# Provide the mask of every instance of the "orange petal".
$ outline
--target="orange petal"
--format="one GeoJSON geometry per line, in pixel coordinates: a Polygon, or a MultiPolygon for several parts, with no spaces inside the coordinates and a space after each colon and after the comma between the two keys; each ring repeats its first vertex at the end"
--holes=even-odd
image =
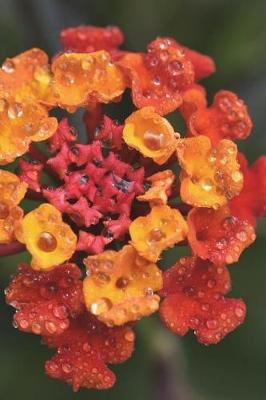
{"type": "Polygon", "coordinates": [[[229,264],[237,262],[243,250],[249,246],[254,241],[256,236],[253,227],[246,221],[231,215],[229,208],[226,205],[216,210],[203,208],[193,209],[188,213],[188,225],[189,229],[188,236],[188,240],[194,253],[202,259],[209,260],[214,263],[220,264],[225,263],[229,264]]]}
{"type": "Polygon", "coordinates": [[[7,244],[11,242],[15,239],[15,235],[14,232],[16,228],[21,221],[23,216],[23,211],[20,207],[14,206],[13,207],[3,206],[0,202],[0,244],[7,244]]]}
{"type": "Polygon", "coordinates": [[[31,141],[36,141],[36,142],[45,140],[53,135],[57,128],[57,120],[53,117],[49,117],[46,108],[37,103],[19,103],[10,99],[8,100],[0,99],[0,127],[1,131],[0,142],[0,165],[4,165],[15,160],[15,158],[22,155],[27,152],[31,141]]]}
{"type": "Polygon", "coordinates": [[[201,135],[193,138],[179,139],[177,147],[177,156],[182,169],[180,177],[181,183],[181,196],[184,202],[199,207],[210,207],[217,208],[229,202],[227,201],[240,193],[243,185],[243,177],[237,159],[237,147],[232,141],[224,139],[215,147],[212,148],[210,138],[201,135]]]}
{"type": "Polygon", "coordinates": [[[128,77],[129,84],[132,90],[132,96],[133,102],[137,108],[148,106],[153,106],[160,115],[164,115],[178,108],[182,103],[182,91],[184,90],[194,82],[194,69],[192,64],[185,54],[182,47],[170,38],[158,38],[148,45],[146,54],[142,53],[129,53],[120,59],[118,63],[125,71],[128,77]]]}
{"type": "Polygon", "coordinates": [[[215,95],[213,103],[209,108],[205,107],[199,108],[197,111],[189,121],[189,125],[192,135],[198,135],[200,134],[208,136],[211,140],[213,145],[217,144],[221,139],[225,138],[233,140],[247,138],[251,132],[252,126],[252,122],[248,113],[247,108],[243,101],[237,97],[235,93],[222,90],[215,95]]]}
{"type": "Polygon", "coordinates": [[[64,107],[70,107],[85,106],[91,103],[98,102],[107,103],[115,99],[123,93],[126,87],[124,75],[119,68],[112,63],[109,53],[105,51],[98,51],[91,53],[64,53],[55,58],[51,66],[54,77],[53,89],[55,98],[57,98],[57,105],[64,107]]]}
{"type": "Polygon", "coordinates": [[[19,102],[26,101],[42,100],[49,96],[50,88],[51,76],[48,63],[48,57],[45,52],[37,48],[33,48],[16,56],[16,57],[5,60],[0,71],[0,98],[6,98],[13,97],[15,101],[19,102]]]}
{"type": "Polygon", "coordinates": [[[167,120],[156,113],[154,107],[145,107],[133,113],[126,119],[123,133],[123,137],[128,146],[136,149],[145,156],[153,159],[156,163],[160,165],[166,162],[173,152],[174,152],[176,144],[176,135],[172,126],[167,120]]]}
{"type": "Polygon", "coordinates": [[[138,200],[148,202],[152,205],[163,205],[167,204],[168,196],[171,190],[171,187],[175,179],[175,176],[171,170],[166,170],[157,173],[147,178],[147,181],[151,183],[151,186],[144,194],[137,197],[138,200]]]}
{"type": "Polygon", "coordinates": [[[162,288],[162,277],[161,272],[155,264],[146,260],[139,256],[134,247],[128,245],[123,247],[121,251],[117,252],[113,251],[106,251],[98,255],[87,257],[84,261],[87,268],[88,277],[84,281],[84,295],[86,305],[90,312],[96,316],[101,321],[110,326],[117,325],[122,325],[129,321],[134,321],[151,314],[157,310],[159,305],[159,296],[153,293],[162,288]]]}
{"type": "Polygon", "coordinates": [[[55,207],[49,204],[43,204],[36,209],[28,213],[15,231],[16,236],[18,240],[26,245],[27,249],[32,254],[32,261],[31,265],[33,269],[40,270],[47,270],[69,259],[73,254],[76,248],[76,244],[77,240],[76,236],[68,225],[62,221],[62,215],[55,207]]]}
{"type": "Polygon", "coordinates": [[[178,210],[172,209],[169,206],[164,205],[160,206],[154,206],[149,214],[144,217],[139,217],[131,223],[129,230],[133,245],[141,256],[151,261],[157,261],[159,258],[162,251],[185,239],[187,232],[187,224],[181,214],[178,210]]]}

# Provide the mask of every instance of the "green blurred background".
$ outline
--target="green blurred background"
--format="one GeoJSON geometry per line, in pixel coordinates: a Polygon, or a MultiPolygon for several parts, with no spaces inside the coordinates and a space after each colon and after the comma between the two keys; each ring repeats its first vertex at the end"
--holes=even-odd
{"type": "MultiPolygon", "coordinates": [[[[266,333],[265,252],[266,222],[259,221],[257,242],[243,254],[239,263],[231,268],[233,279],[233,296],[243,296],[249,308],[246,323],[218,345],[207,347],[198,344],[192,334],[183,339],[177,338],[162,327],[156,317],[144,320],[138,325],[136,351],[133,357],[126,363],[114,369],[118,372],[118,382],[113,389],[103,392],[81,390],[76,395],[65,384],[48,379],[43,372],[43,365],[50,353],[40,342],[38,337],[20,333],[11,327],[12,310],[4,304],[3,295],[1,290],[0,344],[0,399],[21,400],[68,399],[113,400],[250,400],[266,400],[266,333]]],[[[266,150],[266,138],[264,130],[266,123],[266,2],[262,0],[247,1],[241,0],[74,0],[0,0],[0,60],[34,46],[42,47],[51,55],[60,48],[57,39],[58,33],[63,27],[81,24],[105,25],[117,23],[125,32],[127,48],[134,50],[144,49],[146,43],[159,35],[169,35],[188,46],[213,56],[217,63],[217,73],[205,82],[211,96],[218,89],[236,90],[249,106],[255,127],[252,135],[241,147],[252,161],[266,150]]],[[[6,286],[10,276],[15,270],[18,259],[26,259],[26,255],[1,259],[0,280],[2,289],[6,286]]],[[[181,254],[179,250],[170,254],[174,259],[181,254]]]]}

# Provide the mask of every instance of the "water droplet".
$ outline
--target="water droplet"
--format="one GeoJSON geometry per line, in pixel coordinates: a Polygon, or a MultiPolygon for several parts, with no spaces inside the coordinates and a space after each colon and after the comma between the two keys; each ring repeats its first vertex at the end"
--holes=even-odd
{"type": "Polygon", "coordinates": [[[236,316],[239,318],[242,318],[244,315],[244,310],[242,308],[238,307],[234,310],[236,316]]]}
{"type": "Polygon", "coordinates": [[[66,363],[64,364],[62,364],[62,369],[64,373],[69,374],[72,370],[72,366],[70,364],[66,363]]]}
{"type": "Polygon", "coordinates": [[[213,319],[211,320],[207,320],[206,324],[207,328],[212,330],[217,328],[218,324],[217,320],[213,319]]]}
{"type": "Polygon", "coordinates": [[[155,86],[160,86],[161,82],[160,78],[158,77],[154,77],[152,80],[152,84],[155,86]]]}
{"type": "Polygon", "coordinates": [[[231,176],[233,181],[236,183],[241,182],[243,179],[243,175],[240,171],[236,171],[234,172],[233,172],[231,176]]]}
{"type": "Polygon", "coordinates": [[[222,97],[221,99],[220,97],[219,103],[219,107],[222,112],[226,113],[232,108],[232,104],[229,98],[227,97],[222,97]]]}
{"type": "Polygon", "coordinates": [[[2,65],[2,70],[7,73],[10,74],[14,72],[15,70],[15,66],[14,62],[10,59],[6,59],[2,65]]]}
{"type": "Polygon", "coordinates": [[[129,342],[133,342],[135,338],[135,335],[133,331],[130,330],[126,332],[124,336],[125,340],[129,342]]]}
{"type": "Polygon", "coordinates": [[[90,347],[89,343],[85,342],[82,347],[84,352],[89,352],[91,349],[91,345],[90,347]]]}
{"type": "Polygon", "coordinates": [[[201,185],[203,189],[204,190],[208,192],[210,192],[213,188],[213,182],[209,179],[207,178],[203,180],[201,184],[201,185]]]}
{"type": "Polygon", "coordinates": [[[201,305],[201,309],[204,311],[208,311],[210,307],[209,304],[205,303],[201,305]]]}
{"type": "Polygon", "coordinates": [[[144,289],[144,294],[147,296],[152,296],[154,293],[153,289],[149,287],[148,287],[144,289]]]}
{"type": "Polygon", "coordinates": [[[179,74],[183,69],[183,65],[180,61],[176,60],[171,61],[168,65],[168,70],[171,75],[175,76],[179,74]]]}
{"type": "Polygon", "coordinates": [[[51,252],[55,250],[57,246],[57,241],[56,239],[51,233],[47,232],[42,232],[39,237],[37,244],[40,249],[45,252],[51,252]]]}
{"type": "Polygon", "coordinates": [[[215,287],[216,283],[216,280],[214,279],[209,279],[207,282],[207,287],[211,289],[215,287]]]}
{"type": "Polygon", "coordinates": [[[57,328],[55,324],[51,321],[46,321],[45,324],[45,329],[49,332],[47,333],[54,334],[57,330],[57,328]]]}
{"type": "Polygon", "coordinates": [[[36,323],[33,323],[31,327],[33,333],[36,334],[40,334],[41,332],[41,328],[40,324],[36,323]]]}
{"type": "Polygon", "coordinates": [[[129,279],[126,277],[125,277],[121,276],[123,277],[118,278],[116,282],[116,287],[120,289],[125,289],[129,283],[129,279]]]}
{"type": "Polygon", "coordinates": [[[27,320],[22,319],[22,320],[19,321],[19,324],[20,328],[25,330],[26,329],[29,327],[29,324],[27,320]]]}
{"type": "Polygon", "coordinates": [[[88,71],[91,68],[95,61],[93,58],[94,57],[87,57],[87,58],[82,60],[81,62],[81,66],[84,71],[88,71]]]}
{"type": "Polygon", "coordinates": [[[165,141],[166,142],[164,133],[157,132],[153,132],[148,130],[146,131],[145,131],[143,136],[144,144],[151,150],[155,150],[153,151],[159,150],[165,145],[165,141]]]}
{"type": "Polygon", "coordinates": [[[16,119],[22,117],[23,113],[23,109],[21,105],[19,103],[15,103],[11,105],[9,105],[7,113],[9,118],[12,119],[16,119]]]}
{"type": "Polygon", "coordinates": [[[53,309],[53,313],[55,317],[61,319],[65,319],[67,316],[68,315],[66,307],[63,305],[59,305],[61,306],[55,306],[53,309]]]}
{"type": "Polygon", "coordinates": [[[109,299],[105,298],[101,298],[95,302],[91,304],[90,309],[91,313],[94,315],[99,315],[103,313],[108,311],[112,306],[112,302],[109,299]]]}

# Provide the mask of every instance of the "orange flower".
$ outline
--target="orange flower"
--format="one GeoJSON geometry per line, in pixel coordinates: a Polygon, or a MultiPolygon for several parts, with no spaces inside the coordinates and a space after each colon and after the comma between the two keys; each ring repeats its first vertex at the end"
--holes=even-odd
{"type": "Polygon", "coordinates": [[[12,97],[17,102],[29,102],[37,100],[38,101],[43,100],[50,96],[50,88],[51,76],[48,61],[48,57],[45,52],[37,48],[34,48],[20,54],[13,58],[9,58],[5,60],[0,71],[0,98],[7,98],[12,97]]]}
{"type": "Polygon", "coordinates": [[[145,156],[153,159],[159,165],[164,164],[175,150],[177,140],[176,137],[180,135],[175,133],[173,128],[169,122],[158,114],[153,107],[145,107],[133,113],[126,119],[123,133],[123,137],[128,146],[136,149],[145,156]]]}
{"type": "Polygon", "coordinates": [[[87,257],[84,261],[87,268],[88,277],[84,281],[84,296],[86,305],[89,311],[96,316],[100,320],[109,326],[118,325],[122,325],[130,321],[134,321],[151,314],[158,310],[160,297],[154,293],[162,288],[162,277],[161,272],[155,264],[141,257],[132,246],[128,245],[123,247],[121,251],[117,252],[113,251],[106,251],[98,255],[87,257]]]}
{"type": "Polygon", "coordinates": [[[138,108],[149,106],[153,106],[159,114],[164,115],[173,111],[182,104],[182,92],[194,82],[195,75],[193,66],[191,62],[184,52],[183,48],[172,39],[168,38],[158,38],[147,46],[147,53],[129,53],[120,59],[118,63],[123,69],[127,75],[129,84],[132,90],[132,98],[134,105],[138,108]]]}
{"type": "Polygon", "coordinates": [[[53,117],[49,117],[46,108],[37,103],[20,103],[13,100],[11,98],[7,100],[2,98],[0,101],[0,127],[1,131],[0,142],[0,165],[4,165],[15,160],[15,158],[22,155],[28,151],[29,146],[32,141],[37,142],[45,140],[52,136],[55,132],[57,128],[57,120],[53,117]]]}
{"type": "Polygon", "coordinates": [[[27,189],[27,184],[21,181],[17,176],[10,172],[4,170],[0,170],[0,243],[3,244],[10,243],[14,238],[14,229],[17,224],[21,219],[23,215],[23,210],[17,206],[24,197],[27,189]]]}
{"type": "Polygon", "coordinates": [[[71,107],[84,106],[96,102],[107,103],[117,98],[124,92],[126,85],[124,76],[120,69],[112,63],[110,54],[104,50],[91,53],[64,53],[55,58],[51,66],[54,81],[53,88],[54,96],[57,100],[57,104],[62,107],[70,108],[72,112],[71,107]]]}
{"type": "MultiPolygon", "coordinates": [[[[248,113],[247,108],[242,99],[239,99],[235,93],[223,90],[216,93],[213,103],[210,107],[207,107],[206,94],[202,91],[202,97],[200,101],[200,93],[192,99],[192,95],[190,94],[190,99],[191,103],[194,103],[195,112],[190,115],[184,115],[188,126],[189,134],[194,136],[199,135],[207,135],[211,140],[213,145],[216,145],[223,138],[234,140],[239,139],[244,139],[248,137],[252,128],[252,122],[248,113]]],[[[189,89],[188,93],[192,93],[189,89]]]]}
{"type": "Polygon", "coordinates": [[[243,185],[243,177],[237,159],[237,147],[232,141],[224,139],[220,141],[216,147],[212,147],[210,139],[201,135],[194,138],[180,139],[177,146],[177,156],[182,169],[180,177],[181,183],[181,196],[183,201],[197,207],[208,207],[217,208],[227,203],[227,201],[240,193],[243,185]]]}
{"type": "Polygon", "coordinates": [[[30,212],[26,215],[21,223],[16,229],[15,233],[18,240],[26,245],[27,249],[32,254],[32,261],[31,265],[33,269],[40,270],[47,270],[69,259],[73,254],[76,248],[76,236],[68,225],[63,222],[61,214],[55,207],[49,204],[43,204],[36,209],[30,212]]]}
{"type": "Polygon", "coordinates": [[[171,208],[165,204],[161,206],[154,206],[149,214],[144,217],[139,217],[131,223],[129,230],[133,245],[141,256],[146,258],[146,259],[154,262],[158,260],[162,251],[185,239],[187,232],[187,224],[179,211],[171,208]]]}
{"type": "Polygon", "coordinates": [[[168,197],[170,190],[171,192],[171,187],[175,179],[175,176],[171,170],[164,170],[153,175],[147,178],[147,181],[151,183],[151,187],[142,195],[138,196],[137,199],[141,201],[150,202],[151,206],[156,205],[163,205],[167,204],[168,197]]]}
{"type": "Polygon", "coordinates": [[[188,236],[188,240],[194,253],[202,259],[209,260],[214,263],[220,264],[225,263],[229,264],[237,262],[243,250],[249,246],[255,240],[256,236],[253,227],[245,220],[232,216],[228,207],[224,206],[217,210],[202,208],[195,208],[190,211],[188,215],[188,223],[189,229],[188,236]]]}

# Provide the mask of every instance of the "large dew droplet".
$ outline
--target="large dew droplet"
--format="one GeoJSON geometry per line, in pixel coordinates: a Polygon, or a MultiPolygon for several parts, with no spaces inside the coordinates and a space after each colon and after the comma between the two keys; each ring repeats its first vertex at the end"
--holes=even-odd
{"type": "Polygon", "coordinates": [[[56,239],[51,233],[47,232],[42,232],[39,237],[37,244],[40,249],[41,250],[45,252],[51,252],[55,250],[57,246],[57,241],[56,239]]]}
{"type": "Polygon", "coordinates": [[[109,299],[105,298],[101,298],[91,304],[90,309],[91,313],[94,315],[99,315],[103,313],[108,311],[112,306],[112,302],[109,299]]]}

